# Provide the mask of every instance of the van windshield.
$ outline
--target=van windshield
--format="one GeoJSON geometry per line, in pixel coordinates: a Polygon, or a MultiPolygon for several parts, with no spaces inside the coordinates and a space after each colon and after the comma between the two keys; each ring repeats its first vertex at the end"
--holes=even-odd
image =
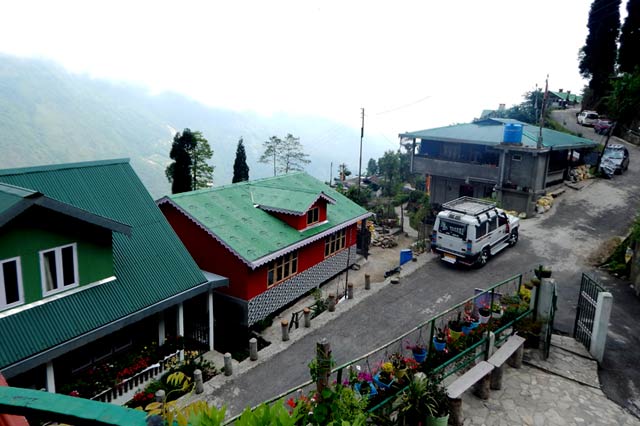
{"type": "Polygon", "coordinates": [[[466,239],[467,225],[456,222],[453,222],[442,219],[439,224],[438,232],[441,233],[463,239],[466,239]]]}

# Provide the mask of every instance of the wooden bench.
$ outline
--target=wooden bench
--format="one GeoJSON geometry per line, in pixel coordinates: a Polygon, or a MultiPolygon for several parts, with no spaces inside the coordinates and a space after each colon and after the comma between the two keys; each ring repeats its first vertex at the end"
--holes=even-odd
{"type": "Polygon", "coordinates": [[[476,393],[478,397],[485,400],[489,398],[490,374],[495,367],[486,361],[482,361],[476,365],[453,382],[447,388],[447,394],[450,400],[451,415],[450,424],[460,426],[463,424],[462,408],[462,394],[477,383],[476,393]]]}
{"type": "Polygon", "coordinates": [[[517,334],[514,334],[486,361],[494,367],[491,373],[490,388],[494,390],[499,390],[502,386],[502,379],[505,361],[514,368],[521,368],[523,356],[525,339],[517,334]]]}

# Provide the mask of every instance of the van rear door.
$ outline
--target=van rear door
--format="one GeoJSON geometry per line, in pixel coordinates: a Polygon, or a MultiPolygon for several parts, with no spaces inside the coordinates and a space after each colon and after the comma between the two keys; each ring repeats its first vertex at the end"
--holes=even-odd
{"type": "Polygon", "coordinates": [[[467,232],[468,225],[464,223],[445,218],[440,218],[437,230],[437,244],[439,248],[463,254],[466,248],[467,232]]]}

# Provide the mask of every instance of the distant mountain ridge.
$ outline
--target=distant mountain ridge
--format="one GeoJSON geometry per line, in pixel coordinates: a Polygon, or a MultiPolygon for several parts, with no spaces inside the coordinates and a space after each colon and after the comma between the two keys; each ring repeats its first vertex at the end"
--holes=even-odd
{"type": "MultiPolygon", "coordinates": [[[[312,162],[305,170],[323,181],[328,181],[332,161],[334,177],[339,163],[345,162],[357,174],[359,142],[359,130],[323,118],[294,116],[282,113],[268,117],[209,107],[177,94],[152,95],[142,88],[95,79],[70,73],[60,66],[48,61],[18,58],[0,54],[0,144],[3,154],[0,158],[0,168],[4,168],[127,157],[155,199],[171,191],[163,170],[170,161],[168,155],[174,131],[189,128],[202,131],[213,149],[214,185],[230,184],[237,141],[243,136],[252,179],[270,175],[270,166],[258,163],[264,141],[274,135],[283,137],[289,132],[299,137],[312,162]]],[[[364,169],[368,159],[381,157],[384,150],[397,148],[386,139],[365,136],[364,169]]]]}

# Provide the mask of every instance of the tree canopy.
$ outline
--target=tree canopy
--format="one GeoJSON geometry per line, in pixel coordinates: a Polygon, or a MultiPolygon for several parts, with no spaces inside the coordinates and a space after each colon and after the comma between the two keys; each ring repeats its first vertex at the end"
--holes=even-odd
{"type": "Polygon", "coordinates": [[[237,145],[236,154],[233,169],[233,174],[232,183],[235,183],[249,180],[249,168],[246,161],[246,154],[242,138],[240,138],[237,145]]]}
{"type": "Polygon", "coordinates": [[[366,174],[368,176],[373,176],[377,174],[378,172],[378,166],[376,161],[374,158],[370,158],[367,165],[366,174]]]}
{"type": "Polygon", "coordinates": [[[309,164],[308,154],[304,153],[304,149],[298,137],[294,137],[292,134],[289,134],[283,139],[273,136],[263,143],[264,151],[259,160],[262,163],[273,163],[274,177],[279,173],[287,173],[291,171],[300,171],[304,170],[304,165],[309,164]]]}
{"type": "Polygon", "coordinates": [[[207,187],[212,184],[213,167],[206,162],[212,157],[213,153],[206,139],[199,131],[193,132],[186,127],[182,133],[178,132],[174,137],[170,153],[170,158],[174,160],[165,170],[166,177],[172,185],[172,193],[174,194],[207,187]]]}
{"type": "Polygon", "coordinates": [[[627,16],[621,29],[620,40],[620,45],[618,53],[618,58],[619,70],[623,72],[632,73],[638,67],[640,67],[640,0],[627,0],[627,16]]]}
{"type": "Polygon", "coordinates": [[[579,69],[582,76],[590,79],[589,85],[590,95],[584,99],[585,107],[589,108],[596,107],[607,94],[610,88],[610,77],[614,74],[617,55],[617,40],[620,27],[620,17],[619,10],[621,0],[594,0],[591,6],[587,25],[589,30],[585,44],[580,51],[580,58],[579,69]]]}

